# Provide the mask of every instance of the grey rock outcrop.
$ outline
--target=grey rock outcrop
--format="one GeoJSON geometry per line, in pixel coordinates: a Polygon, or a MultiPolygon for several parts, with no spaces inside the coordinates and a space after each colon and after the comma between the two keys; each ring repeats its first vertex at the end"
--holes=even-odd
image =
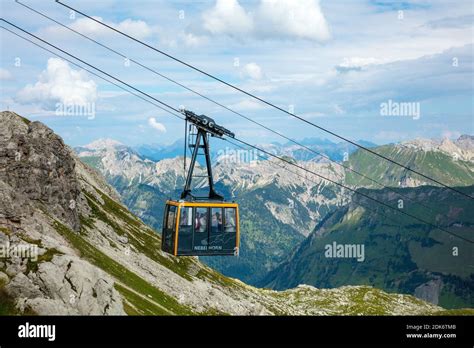
{"type": "Polygon", "coordinates": [[[1,112],[0,129],[0,217],[17,223],[23,217],[31,213],[31,208],[28,202],[32,201],[42,203],[48,212],[75,230],[79,230],[80,224],[76,206],[80,197],[80,187],[75,174],[75,162],[71,155],[71,151],[53,131],[40,122],[31,122],[12,112],[1,112]],[[13,199],[5,199],[6,184],[12,189],[13,199]]]}
{"type": "Polygon", "coordinates": [[[439,297],[443,284],[442,280],[440,278],[436,278],[425,283],[415,288],[415,292],[414,295],[419,298],[426,301],[437,305],[439,301],[439,297]]]}
{"type": "MultiPolygon", "coordinates": [[[[26,311],[46,315],[68,314],[73,315],[106,315],[125,314],[121,297],[114,287],[115,282],[110,276],[97,267],[79,258],[76,253],[52,225],[56,220],[74,231],[79,231],[81,226],[79,217],[81,213],[87,214],[90,210],[82,193],[76,170],[76,163],[73,153],[53,131],[40,122],[31,122],[12,112],[1,112],[0,117],[0,246],[6,257],[1,266],[0,286],[4,286],[7,294],[14,299],[20,312],[26,311]],[[48,253],[54,256],[48,258],[48,253]]],[[[94,183],[100,182],[99,178],[94,183]]]]}
{"type": "Polygon", "coordinates": [[[109,276],[99,269],[76,257],[63,255],[54,257],[51,262],[40,263],[37,273],[30,272],[27,276],[22,273],[18,273],[6,287],[7,292],[13,297],[18,298],[22,308],[31,310],[46,315],[62,314],[75,315],[111,315],[124,314],[121,298],[113,286],[115,282],[109,276]]]}

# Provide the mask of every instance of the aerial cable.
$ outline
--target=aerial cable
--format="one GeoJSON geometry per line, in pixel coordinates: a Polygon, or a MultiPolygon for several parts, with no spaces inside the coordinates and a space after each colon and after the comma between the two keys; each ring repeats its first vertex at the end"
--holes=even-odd
{"type": "Polygon", "coordinates": [[[59,25],[94,43],[119,56],[130,61],[151,72],[187,90],[245,119],[301,147],[308,151],[328,160],[333,163],[366,179],[373,183],[385,188],[402,197],[426,208],[432,212],[434,212],[433,208],[421,202],[419,202],[400,192],[395,191],[388,186],[354,169],[347,165],[347,166],[332,159],[328,156],[305,145],[259,122],[254,120],[247,116],[230,108],[223,104],[173,79],[147,66],[104,44],[74,29],[31,7],[16,0],[18,4],[59,25]]]}
{"type": "MultiPolygon", "coordinates": [[[[431,223],[415,216],[411,214],[398,209],[390,205],[338,182],[325,177],[315,172],[303,167],[284,158],[273,154],[259,147],[237,138],[232,138],[240,143],[257,150],[267,155],[305,171],[327,181],[344,188],[356,194],[360,195],[395,211],[403,214],[425,224],[470,243],[474,243],[474,241],[472,241],[431,223]]],[[[181,111],[153,97],[137,88],[134,87],[127,83],[96,67],[55,46],[27,31],[2,18],[0,20],[1,20],[9,24],[27,34],[34,37],[50,46],[54,47],[54,48],[93,68],[99,71],[105,75],[150,98],[162,105],[166,105],[168,109],[161,109],[180,118],[180,116],[173,114],[172,110],[180,114],[181,111]]],[[[18,36],[23,37],[2,26],[0,27],[18,36]]],[[[30,40],[26,39],[26,40],[31,42],[30,40]]]]}
{"type": "Polygon", "coordinates": [[[400,167],[414,173],[439,185],[474,200],[474,196],[469,195],[457,189],[443,183],[416,170],[402,164],[388,157],[378,153],[371,149],[355,142],[328,129],[318,125],[304,118],[286,110],[268,101],[227,82],[216,76],[206,72],[193,65],[171,55],[144,42],[117,29],[97,19],[58,0],[54,0],[59,4],[86,17],[95,22],[110,29],[165,56],[198,72],[215,80],[250,97],[293,117],[305,123],[323,131],[355,146],[361,149],[400,167]]]}

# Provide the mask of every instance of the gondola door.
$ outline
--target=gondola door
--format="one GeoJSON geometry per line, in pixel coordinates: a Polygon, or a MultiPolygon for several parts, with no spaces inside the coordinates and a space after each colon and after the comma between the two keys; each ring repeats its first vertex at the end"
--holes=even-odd
{"type": "Polygon", "coordinates": [[[162,250],[170,253],[174,253],[175,245],[176,225],[176,221],[177,207],[173,205],[166,205],[164,219],[163,223],[162,238],[162,250]]]}
{"type": "Polygon", "coordinates": [[[178,253],[189,253],[192,251],[193,241],[193,223],[194,219],[193,212],[193,208],[191,207],[180,206],[179,219],[178,246],[178,253]]]}
{"type": "Polygon", "coordinates": [[[208,251],[209,229],[209,209],[205,207],[195,207],[194,224],[194,229],[193,252],[208,251]]]}

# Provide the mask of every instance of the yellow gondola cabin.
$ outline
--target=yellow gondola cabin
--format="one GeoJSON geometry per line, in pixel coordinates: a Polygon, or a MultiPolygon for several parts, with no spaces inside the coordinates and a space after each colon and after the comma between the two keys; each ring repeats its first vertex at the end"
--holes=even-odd
{"type": "Polygon", "coordinates": [[[237,255],[239,248],[239,219],[238,204],[234,203],[218,202],[197,202],[175,201],[166,201],[165,214],[163,224],[162,246],[163,250],[176,256],[195,255],[203,256],[208,255],[237,255]]]}

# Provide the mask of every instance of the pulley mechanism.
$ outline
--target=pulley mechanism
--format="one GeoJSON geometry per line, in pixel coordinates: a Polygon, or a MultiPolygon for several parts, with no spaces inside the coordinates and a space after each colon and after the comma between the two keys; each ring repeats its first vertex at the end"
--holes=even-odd
{"type": "Polygon", "coordinates": [[[187,110],[183,110],[182,112],[185,116],[186,123],[190,123],[189,132],[187,136],[189,137],[189,146],[192,151],[191,162],[187,174],[185,186],[180,198],[187,201],[202,200],[223,201],[224,197],[215,191],[210,153],[209,136],[221,138],[224,136],[234,138],[235,134],[224,127],[217,125],[213,119],[204,115],[198,115],[191,111],[187,110]],[[191,187],[193,177],[207,177],[209,185],[209,193],[207,197],[199,197],[192,195],[192,191],[191,187]],[[193,175],[196,160],[198,155],[204,155],[207,169],[207,175],[203,176],[199,176],[193,175]]]}

